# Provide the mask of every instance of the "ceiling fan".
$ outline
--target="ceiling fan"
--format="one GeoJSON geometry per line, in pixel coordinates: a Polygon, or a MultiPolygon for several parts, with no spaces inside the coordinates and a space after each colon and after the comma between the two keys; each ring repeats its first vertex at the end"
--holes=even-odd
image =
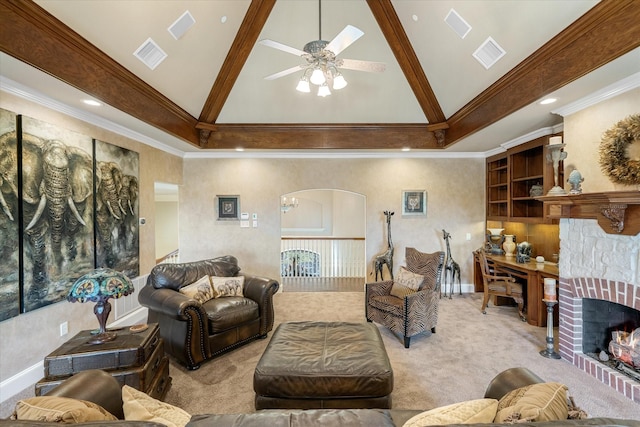
{"type": "Polygon", "coordinates": [[[365,34],[359,29],[349,24],[330,42],[322,40],[321,27],[321,0],[319,0],[319,35],[318,40],[307,43],[302,50],[268,39],[259,40],[260,44],[302,57],[307,62],[265,77],[265,80],[273,80],[304,69],[304,72],[296,88],[300,92],[311,92],[310,83],[319,86],[317,96],[324,97],[331,94],[330,87],[336,90],[344,88],[347,84],[339,68],[369,72],[383,72],[387,66],[383,63],[350,59],[341,59],[337,57],[340,53],[365,34]]]}

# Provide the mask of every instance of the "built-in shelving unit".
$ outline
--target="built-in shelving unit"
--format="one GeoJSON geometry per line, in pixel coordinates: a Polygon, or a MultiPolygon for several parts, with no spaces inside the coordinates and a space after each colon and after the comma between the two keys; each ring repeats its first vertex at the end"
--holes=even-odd
{"type": "Polygon", "coordinates": [[[508,217],[508,198],[509,192],[508,169],[508,160],[506,156],[501,155],[488,159],[487,164],[487,217],[496,220],[506,220],[508,217]]]}
{"type": "MultiPolygon", "coordinates": [[[[554,186],[553,167],[546,159],[546,147],[549,141],[549,136],[544,136],[520,145],[509,150],[505,153],[498,154],[487,159],[487,220],[544,223],[554,222],[556,220],[545,215],[543,202],[530,193],[535,185],[541,185],[545,195],[554,186]]],[[[562,182],[562,174],[558,180],[562,182]]]]}

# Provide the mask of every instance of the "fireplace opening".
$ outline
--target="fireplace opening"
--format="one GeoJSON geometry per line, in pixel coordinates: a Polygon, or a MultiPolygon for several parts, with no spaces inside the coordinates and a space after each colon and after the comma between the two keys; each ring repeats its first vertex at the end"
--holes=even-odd
{"type": "Polygon", "coordinates": [[[583,353],[639,382],[640,382],[640,355],[638,351],[640,344],[636,339],[640,336],[640,311],[623,305],[603,300],[589,299],[583,299],[583,353]]]}

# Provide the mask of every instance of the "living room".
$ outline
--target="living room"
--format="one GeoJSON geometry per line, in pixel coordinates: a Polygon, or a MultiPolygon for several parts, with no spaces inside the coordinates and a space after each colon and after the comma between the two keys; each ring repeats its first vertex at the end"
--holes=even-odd
{"type": "MultiPolygon", "coordinates": [[[[139,210],[146,223],[140,226],[140,277],[134,281],[137,291],[143,287],[146,275],[156,263],[155,240],[154,184],[160,182],[176,184],[180,189],[179,218],[180,259],[184,261],[199,260],[229,254],[236,256],[244,270],[276,279],[280,277],[280,238],[281,220],[280,201],[282,195],[306,189],[336,189],[354,192],[366,196],[366,260],[386,247],[385,210],[397,211],[392,223],[397,265],[402,265],[405,247],[414,247],[424,252],[444,251],[442,228],[451,232],[451,252],[461,268],[461,281],[465,291],[473,288],[473,251],[484,245],[486,234],[486,153],[476,154],[432,152],[391,155],[386,153],[364,155],[327,154],[318,156],[238,155],[217,156],[213,154],[194,155],[165,151],[134,137],[67,114],[65,109],[32,94],[21,96],[19,91],[3,86],[0,108],[96,138],[139,153],[140,166],[139,187],[139,210]],[[216,195],[240,195],[240,211],[258,214],[258,227],[243,228],[235,221],[216,221],[216,195]],[[401,218],[402,192],[409,189],[424,189],[427,193],[427,216],[401,218]]],[[[41,379],[43,358],[78,332],[95,327],[95,317],[88,305],[61,302],[0,322],[2,342],[0,374],[2,402],[41,379]],[[61,337],[59,325],[68,321],[68,333],[61,337]]],[[[602,134],[620,120],[638,112],[640,95],[637,72],[634,79],[625,81],[606,97],[589,97],[589,106],[566,114],[561,124],[552,128],[543,128],[514,140],[513,144],[561,132],[568,156],[565,162],[566,174],[575,167],[584,174],[583,193],[635,191],[638,187],[614,184],[599,170],[598,149],[602,134]]],[[[144,319],[144,314],[136,313],[129,318],[113,313],[114,325],[124,325],[144,319]]],[[[637,261],[640,244],[637,236],[631,236],[628,243],[637,261]]],[[[636,261],[633,283],[637,286],[639,274],[636,261]]],[[[561,219],[560,229],[571,220],[561,219]]],[[[138,298],[136,293],[126,298],[138,298]]]]}

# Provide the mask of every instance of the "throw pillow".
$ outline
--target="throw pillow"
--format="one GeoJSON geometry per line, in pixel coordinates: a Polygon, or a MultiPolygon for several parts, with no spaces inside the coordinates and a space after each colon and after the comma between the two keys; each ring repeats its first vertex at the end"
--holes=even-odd
{"type": "Polygon", "coordinates": [[[211,276],[211,278],[215,296],[215,298],[233,296],[244,296],[243,292],[244,282],[244,276],[227,277],[223,277],[211,276]]]}
{"type": "Polygon", "coordinates": [[[88,401],[64,397],[54,396],[39,396],[18,401],[11,419],[18,420],[36,421],[58,423],[81,423],[93,421],[114,421],[118,419],[99,405],[88,401]]]}
{"type": "Polygon", "coordinates": [[[399,270],[395,278],[391,289],[390,294],[399,298],[403,298],[408,295],[418,291],[424,280],[424,276],[410,272],[403,265],[399,270]]]}
{"type": "Polygon", "coordinates": [[[153,398],[141,391],[124,384],[122,390],[123,410],[126,421],[145,421],[161,423],[169,427],[183,427],[190,421],[191,417],[187,412],[177,407],[158,400],[153,398]]]}
{"type": "Polygon", "coordinates": [[[211,299],[214,298],[214,294],[210,280],[209,276],[205,275],[195,282],[179,289],[179,292],[185,295],[190,298],[194,299],[202,304],[211,299]]]}
{"type": "Polygon", "coordinates": [[[500,399],[496,416],[494,422],[499,423],[508,421],[512,422],[518,420],[541,421],[547,421],[566,420],[568,416],[567,388],[564,384],[552,382],[546,383],[538,383],[519,388],[508,393],[500,399]]]}
{"type": "Polygon", "coordinates": [[[403,427],[418,427],[436,425],[461,424],[491,423],[495,417],[498,405],[498,400],[494,399],[476,399],[436,408],[419,414],[413,417],[406,422],[403,427]]]}

